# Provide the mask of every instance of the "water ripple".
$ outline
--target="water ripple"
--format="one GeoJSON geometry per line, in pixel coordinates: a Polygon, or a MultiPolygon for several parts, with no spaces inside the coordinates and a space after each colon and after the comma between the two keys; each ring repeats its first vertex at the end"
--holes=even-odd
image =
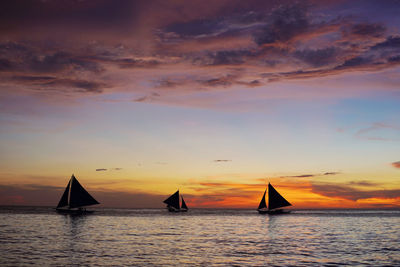
{"type": "Polygon", "coordinates": [[[400,256],[398,242],[400,235],[400,211],[297,211],[289,215],[268,217],[258,215],[255,211],[231,210],[226,211],[204,210],[194,210],[184,214],[170,214],[163,210],[113,210],[101,209],[92,216],[72,216],[58,215],[45,209],[35,209],[36,213],[29,210],[16,210],[9,207],[6,211],[0,209],[0,262],[2,266],[49,265],[63,266],[78,265],[107,266],[113,265],[188,266],[293,266],[386,265],[391,266],[400,265],[400,256]]]}

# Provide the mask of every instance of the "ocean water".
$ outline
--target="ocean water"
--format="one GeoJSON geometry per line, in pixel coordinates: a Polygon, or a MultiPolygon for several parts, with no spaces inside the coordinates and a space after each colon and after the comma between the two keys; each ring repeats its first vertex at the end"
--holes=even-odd
{"type": "Polygon", "coordinates": [[[285,266],[334,266],[343,265],[400,266],[400,210],[298,210],[286,215],[259,215],[255,210],[191,210],[187,213],[172,214],[160,209],[97,209],[93,215],[75,216],[57,214],[51,208],[37,207],[0,207],[0,266],[50,265],[55,266],[111,266],[285,266]]]}

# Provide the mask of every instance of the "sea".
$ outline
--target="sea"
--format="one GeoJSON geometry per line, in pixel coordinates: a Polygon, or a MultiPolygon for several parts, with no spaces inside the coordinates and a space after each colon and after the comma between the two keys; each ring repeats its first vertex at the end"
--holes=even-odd
{"type": "Polygon", "coordinates": [[[94,214],[76,216],[57,214],[51,207],[0,207],[0,266],[7,266],[246,266],[400,266],[400,210],[293,210],[291,214],[275,215],[259,215],[256,210],[192,209],[185,213],[171,213],[163,209],[125,209],[93,208],[94,214]]]}

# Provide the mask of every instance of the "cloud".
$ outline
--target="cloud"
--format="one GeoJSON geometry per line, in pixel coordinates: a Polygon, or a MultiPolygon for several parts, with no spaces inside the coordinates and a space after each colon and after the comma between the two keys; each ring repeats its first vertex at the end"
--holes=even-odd
{"type": "Polygon", "coordinates": [[[311,66],[318,67],[334,63],[336,62],[336,56],[337,56],[339,52],[336,48],[332,47],[326,47],[328,48],[316,49],[307,49],[295,52],[294,55],[296,57],[311,65],[311,66]]]}
{"type": "Polygon", "coordinates": [[[0,185],[0,203],[3,205],[28,205],[32,206],[39,205],[44,206],[48,205],[49,206],[53,205],[56,206],[58,202],[58,198],[61,196],[62,192],[65,188],[52,186],[47,186],[31,184],[22,186],[12,185],[0,185]]]}
{"type": "Polygon", "coordinates": [[[375,198],[387,199],[400,198],[400,189],[382,190],[361,190],[356,188],[350,185],[375,186],[373,183],[363,181],[359,182],[349,182],[349,185],[343,184],[324,183],[316,182],[312,183],[312,192],[325,196],[335,198],[340,198],[348,200],[355,201],[364,199],[375,198]]]}
{"type": "Polygon", "coordinates": [[[322,175],[335,175],[340,174],[340,172],[326,172],[322,175]]]}
{"type": "Polygon", "coordinates": [[[400,127],[395,125],[392,125],[380,122],[377,122],[372,124],[372,126],[358,130],[355,135],[357,138],[369,140],[380,141],[400,141],[400,139],[398,135],[400,131],[400,127]]]}
{"type": "Polygon", "coordinates": [[[213,35],[221,31],[224,27],[218,18],[213,19],[198,19],[192,20],[188,22],[178,23],[171,24],[164,28],[164,32],[169,33],[174,33],[176,37],[184,38],[191,37],[202,37],[206,36],[213,35]]]}
{"type": "Polygon", "coordinates": [[[233,160],[225,159],[219,159],[215,160],[212,161],[216,162],[230,162],[233,160]]]}
{"type": "Polygon", "coordinates": [[[361,24],[356,24],[351,27],[350,30],[351,34],[356,35],[362,36],[379,37],[383,36],[387,28],[383,25],[378,23],[359,23],[361,24]]]}
{"type": "Polygon", "coordinates": [[[390,36],[384,41],[376,44],[371,48],[376,50],[379,49],[399,49],[400,47],[400,36],[390,36]]]}
{"type": "MultiPolygon", "coordinates": [[[[212,3],[176,1],[122,1],[117,5],[104,1],[64,1],[57,4],[51,1],[32,1],[22,4],[0,3],[0,10],[4,11],[0,19],[0,24],[9,26],[0,30],[7,38],[0,39],[0,82],[7,88],[13,88],[8,94],[32,94],[42,97],[56,96],[81,97],[119,93],[129,94],[133,102],[167,102],[177,105],[195,102],[199,92],[217,91],[241,88],[268,87],[269,83],[290,81],[294,79],[315,79],[357,71],[377,72],[400,65],[400,38],[396,30],[389,31],[392,27],[375,21],[368,16],[368,7],[355,3],[349,4],[361,14],[344,16],[338,11],[346,5],[342,3],[310,2],[295,3],[291,1],[276,2],[255,0],[247,1],[216,1],[212,3]],[[176,101],[170,100],[183,95],[187,101],[176,101]]],[[[386,8],[393,3],[385,3],[386,8]]]]}
{"type": "Polygon", "coordinates": [[[123,169],[124,168],[112,168],[106,169],[108,168],[99,168],[95,170],[98,171],[119,171],[123,169]]]}
{"type": "Polygon", "coordinates": [[[282,176],[282,178],[305,178],[314,177],[317,175],[313,174],[303,174],[303,175],[287,176],[282,176]]]}
{"type": "Polygon", "coordinates": [[[108,86],[101,82],[83,80],[79,79],[59,78],[52,76],[33,76],[19,75],[15,75],[10,78],[6,83],[11,81],[22,85],[26,85],[32,88],[32,90],[43,92],[64,93],[76,93],[80,92],[93,93],[102,93],[104,88],[108,86]]]}
{"type": "Polygon", "coordinates": [[[341,173],[339,172],[324,172],[326,173],[308,174],[295,175],[289,176],[282,176],[279,178],[309,178],[323,176],[333,175],[337,175],[341,173]]]}
{"type": "Polygon", "coordinates": [[[398,162],[394,162],[393,161],[392,166],[396,168],[400,168],[400,161],[396,161],[398,162]]]}
{"type": "Polygon", "coordinates": [[[380,185],[379,183],[363,180],[359,181],[351,181],[347,183],[348,185],[357,186],[374,187],[380,185]]]}
{"type": "Polygon", "coordinates": [[[297,4],[292,5],[279,7],[272,12],[271,16],[272,22],[267,24],[260,32],[255,35],[255,39],[257,44],[261,45],[268,44],[272,44],[278,42],[285,42],[290,40],[296,36],[301,34],[305,32],[309,29],[310,25],[309,20],[307,16],[307,8],[305,5],[297,4]]]}
{"type": "Polygon", "coordinates": [[[221,65],[239,65],[245,63],[249,58],[258,56],[256,52],[250,50],[246,50],[242,49],[243,50],[228,50],[212,51],[214,52],[207,51],[206,55],[197,57],[192,60],[195,65],[199,64],[202,65],[214,66],[221,65]]]}

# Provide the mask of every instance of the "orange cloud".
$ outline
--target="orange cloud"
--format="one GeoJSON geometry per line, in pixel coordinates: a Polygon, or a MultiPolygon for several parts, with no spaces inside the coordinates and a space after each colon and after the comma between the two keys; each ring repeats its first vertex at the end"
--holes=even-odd
{"type": "Polygon", "coordinates": [[[394,162],[393,161],[392,166],[396,168],[400,168],[400,161],[396,162],[394,162]]]}
{"type": "MultiPolygon", "coordinates": [[[[374,190],[376,183],[367,181],[350,181],[342,183],[330,183],[314,182],[308,179],[295,179],[294,178],[271,178],[270,181],[280,193],[292,203],[295,208],[372,208],[378,206],[395,207],[400,199],[400,190],[396,189],[388,190],[374,190]],[[379,199],[379,204],[366,201],[366,199],[379,199]],[[360,187],[365,189],[358,189],[360,187]]],[[[202,207],[253,208],[257,206],[266,187],[265,183],[233,183],[211,182],[200,182],[198,183],[192,183],[189,188],[195,192],[190,197],[193,206],[202,207]]],[[[256,181],[264,179],[253,179],[256,181]]]]}

